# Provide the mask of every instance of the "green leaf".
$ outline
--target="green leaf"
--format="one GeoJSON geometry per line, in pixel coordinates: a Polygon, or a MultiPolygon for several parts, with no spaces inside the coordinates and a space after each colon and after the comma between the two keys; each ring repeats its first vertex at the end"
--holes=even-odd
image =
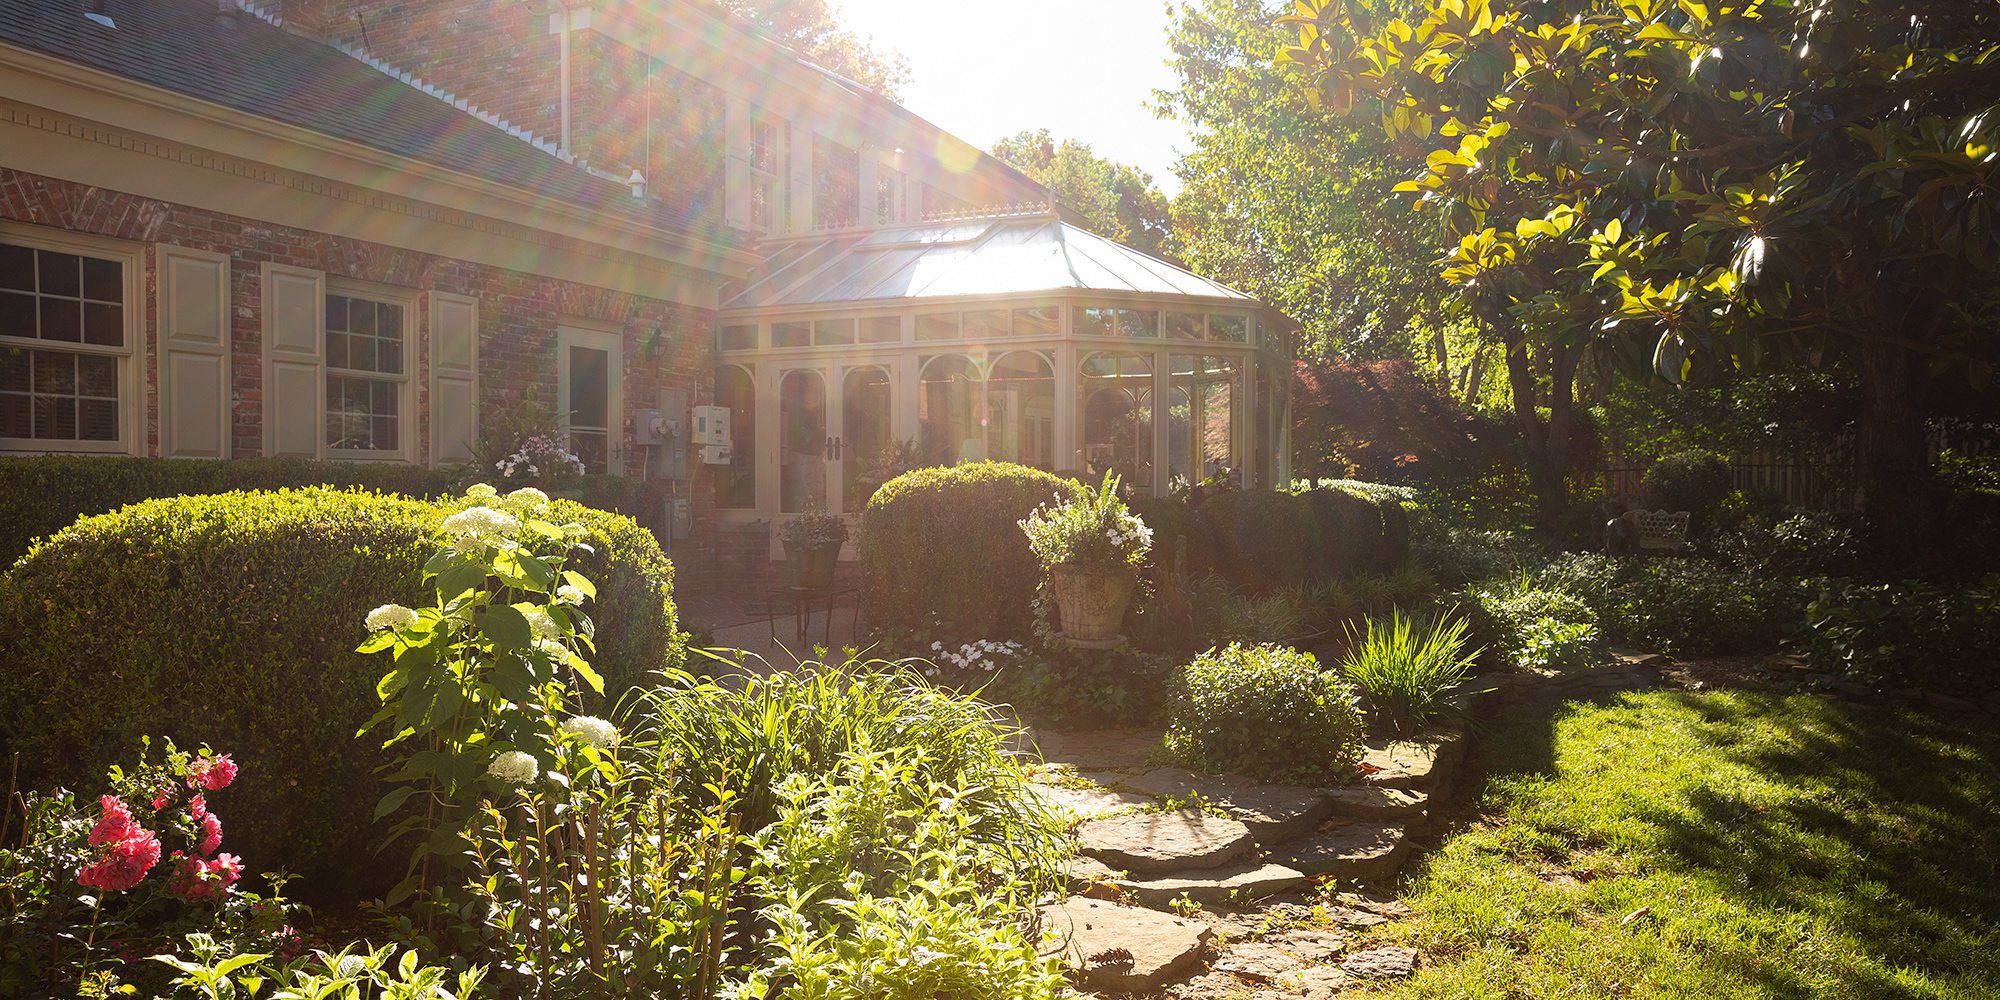
{"type": "Polygon", "coordinates": [[[403,786],[390,791],[379,800],[373,812],[373,819],[379,820],[391,814],[401,807],[417,790],[414,786],[403,786]]]}
{"type": "Polygon", "coordinates": [[[568,666],[596,693],[603,696],[605,689],[605,685],[602,676],[587,662],[573,652],[567,658],[568,666]]]}
{"type": "Polygon", "coordinates": [[[532,646],[533,634],[532,627],[519,609],[509,605],[497,605],[484,608],[476,619],[479,629],[498,647],[506,649],[523,649],[532,646]]]}
{"type": "Polygon", "coordinates": [[[1698,43],[1706,41],[1699,37],[1680,32],[1662,23],[1655,22],[1643,28],[1633,36],[1635,41],[1664,41],[1698,43]]]}

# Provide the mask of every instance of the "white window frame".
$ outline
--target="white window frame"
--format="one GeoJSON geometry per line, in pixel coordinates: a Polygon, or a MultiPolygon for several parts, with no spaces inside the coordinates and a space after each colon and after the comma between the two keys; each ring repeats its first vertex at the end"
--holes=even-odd
{"type": "Polygon", "coordinates": [[[566,447],[575,450],[569,441],[571,404],[570,397],[570,355],[572,347],[607,351],[609,360],[607,374],[607,445],[606,474],[616,477],[624,476],[624,424],[625,416],[623,383],[625,372],[622,334],[614,330],[564,319],[558,324],[556,369],[557,387],[557,407],[564,430],[566,447]]]}
{"type": "MultiPolygon", "coordinates": [[[[417,440],[422,425],[416,410],[415,396],[419,295],[417,290],[334,278],[328,276],[319,312],[322,387],[329,377],[340,376],[396,383],[398,415],[398,448],[393,450],[341,449],[333,447],[330,441],[323,441],[324,455],[331,461],[414,463],[417,440]],[[327,360],[326,347],[327,330],[325,325],[326,299],[336,296],[398,306],[402,317],[402,362],[400,374],[393,374],[335,367],[327,360]]],[[[333,407],[333,396],[323,388],[319,424],[325,438],[325,425],[333,407]]]]}
{"type": "Polygon", "coordinates": [[[68,441],[28,438],[0,437],[0,453],[134,455],[144,454],[145,397],[141,389],[142,371],[139,346],[144,336],[147,304],[142,300],[144,249],[142,245],[42,227],[0,222],[0,242],[36,249],[116,261],[123,266],[122,286],[125,345],[121,348],[0,335],[0,346],[65,353],[110,356],[118,360],[119,437],[113,441],[68,441]]]}
{"type": "Polygon", "coordinates": [[[783,165],[788,161],[785,146],[785,121],[753,107],[749,116],[744,157],[748,196],[745,219],[753,230],[768,233],[778,233],[785,230],[788,223],[784,200],[786,189],[783,165]],[[761,194],[765,217],[760,221],[756,216],[756,206],[761,194]],[[768,143],[759,143],[759,130],[769,130],[768,143]],[[759,150],[764,150],[763,162],[760,162],[759,150]]]}

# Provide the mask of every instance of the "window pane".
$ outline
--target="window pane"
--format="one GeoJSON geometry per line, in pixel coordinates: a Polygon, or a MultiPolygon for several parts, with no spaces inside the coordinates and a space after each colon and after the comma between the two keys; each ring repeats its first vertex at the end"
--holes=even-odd
{"type": "Polygon", "coordinates": [[[891,384],[886,372],[877,366],[849,371],[844,381],[842,471],[845,513],[860,512],[885,480],[900,470],[885,466],[891,456],[891,384]]]}
{"type": "Polygon", "coordinates": [[[1209,338],[1214,340],[1239,343],[1248,343],[1248,317],[1229,315],[1214,315],[1210,317],[1209,338]]]}
{"type": "Polygon", "coordinates": [[[1151,361],[1143,355],[1099,354],[1086,357],[1080,364],[1079,394],[1080,442],[1086,471],[1093,480],[1112,470],[1136,488],[1152,486],[1153,411],[1151,361]]]}
{"type": "Polygon", "coordinates": [[[31,292],[35,289],[34,261],[35,251],[29,248],[10,244],[0,244],[0,289],[13,289],[31,292]]]}
{"type": "Polygon", "coordinates": [[[327,411],[326,422],[329,448],[371,451],[396,451],[399,442],[398,386],[393,382],[334,375],[327,378],[327,411]]]}
{"type": "Polygon", "coordinates": [[[345,334],[329,328],[326,339],[326,365],[335,368],[352,368],[349,346],[350,338],[345,334]]]}
{"type": "Polygon", "coordinates": [[[35,438],[47,440],[77,440],[76,413],[76,401],[69,397],[55,397],[37,396],[34,403],[35,438]]]}
{"type": "Polygon", "coordinates": [[[1035,336],[1054,336],[1060,334],[1060,317],[1059,306],[1042,306],[1015,310],[1013,314],[1014,335],[1018,337],[1035,336]]]}
{"type": "Polygon", "coordinates": [[[1153,311],[1135,310],[1116,310],[1115,321],[1117,335],[1138,338],[1156,338],[1159,334],[1159,314],[1153,311]]]}
{"type": "Polygon", "coordinates": [[[962,355],[945,355],[927,359],[921,368],[919,405],[920,443],[925,464],[941,466],[984,459],[984,436],[977,409],[981,387],[977,367],[962,355]]]}
{"type": "Polygon", "coordinates": [[[79,420],[78,439],[88,441],[115,441],[118,437],[118,403],[114,400],[83,399],[78,402],[79,420]]]}
{"type": "Polygon", "coordinates": [[[1053,366],[1046,357],[1036,353],[1018,351],[1006,355],[994,365],[987,378],[987,449],[989,458],[1049,469],[1054,467],[1054,449],[1055,383],[1053,366]]]}
{"type": "Polygon", "coordinates": [[[902,337],[902,319],[896,315],[885,317],[868,317],[861,321],[860,336],[862,343],[893,343],[900,342],[902,337]]]}
{"type": "Polygon", "coordinates": [[[350,338],[350,367],[357,370],[378,371],[377,346],[379,342],[372,336],[355,336],[350,338]]]}
{"type": "Polygon", "coordinates": [[[108,399],[116,399],[118,395],[117,377],[118,359],[104,356],[84,355],[76,357],[77,376],[76,389],[78,395],[108,399]]]}
{"type": "Polygon", "coordinates": [[[969,340],[986,340],[1011,336],[1011,319],[1009,310],[970,310],[964,314],[964,337],[969,340]]]}
{"type": "Polygon", "coordinates": [[[31,363],[34,352],[20,348],[0,347],[0,391],[25,393],[31,391],[31,363]]]}
{"type": "Polygon", "coordinates": [[[732,366],[720,370],[717,379],[717,404],[730,410],[730,464],[717,469],[717,504],[724,509],[753,509],[756,505],[755,471],[756,467],[756,395],[753,378],[743,368],[732,366]]]}
{"type": "Polygon", "coordinates": [[[851,345],[855,343],[856,331],[855,321],[851,319],[823,320],[815,322],[814,342],[819,345],[836,346],[851,345]]]}
{"type": "Polygon", "coordinates": [[[34,391],[39,394],[74,395],[76,386],[76,356],[69,354],[37,350],[34,354],[34,391]]]}
{"type": "Polygon", "coordinates": [[[1174,339],[1198,340],[1203,338],[1203,317],[1199,314],[1178,313],[1170,312],[1166,314],[1166,326],[1165,330],[1167,337],[1174,339]]]}
{"type": "Polygon", "coordinates": [[[32,295],[12,292],[0,291],[0,336],[13,336],[31,338],[37,337],[36,300],[32,295]]]}
{"type": "Polygon", "coordinates": [[[826,390],[819,374],[812,371],[796,371],[785,374],[780,387],[780,510],[786,513],[799,513],[813,506],[824,506],[827,444],[825,404],[826,390]]]}
{"type": "Polygon", "coordinates": [[[772,334],[774,347],[789,348],[809,346],[811,338],[811,327],[809,323],[800,321],[773,323],[772,334]]]}
{"type": "Polygon", "coordinates": [[[0,437],[17,438],[31,438],[33,431],[31,413],[31,397],[24,394],[0,393],[0,437]]]}
{"type": "Polygon", "coordinates": [[[82,259],[83,295],[88,298],[108,302],[123,302],[123,267],[119,262],[86,257],[82,259]]]}
{"type": "Polygon", "coordinates": [[[89,302],[84,304],[84,341],[90,344],[104,346],[124,346],[123,306],[115,304],[89,302]]]}
{"type": "Polygon", "coordinates": [[[609,401],[609,352],[573,345],[569,348],[569,376],[568,387],[569,421],[574,428],[604,429],[610,426],[609,401]]]}
{"type": "Polygon", "coordinates": [[[74,255],[48,252],[38,251],[39,290],[41,294],[71,297],[81,297],[80,271],[80,258],[74,255]]]}
{"type": "Polygon", "coordinates": [[[919,315],[916,320],[916,340],[921,341],[938,341],[957,339],[959,332],[959,318],[957,313],[935,313],[919,315]]]}
{"type": "Polygon", "coordinates": [[[403,311],[401,306],[390,304],[377,304],[377,332],[381,342],[378,348],[378,370],[392,374],[401,374],[403,370],[403,311]]]}
{"type": "Polygon", "coordinates": [[[74,343],[82,340],[82,326],[81,301],[43,297],[40,302],[41,335],[44,340],[74,343]]]}
{"type": "Polygon", "coordinates": [[[1110,336],[1114,335],[1111,310],[1092,307],[1080,307],[1075,310],[1075,333],[1079,336],[1110,336]]]}
{"type": "Polygon", "coordinates": [[[756,348],[758,327],[754,325],[725,326],[721,332],[721,349],[726,351],[749,350],[756,348]]]}
{"type": "Polygon", "coordinates": [[[347,331],[349,327],[349,300],[343,296],[327,295],[325,299],[326,327],[329,331],[347,331]]]}

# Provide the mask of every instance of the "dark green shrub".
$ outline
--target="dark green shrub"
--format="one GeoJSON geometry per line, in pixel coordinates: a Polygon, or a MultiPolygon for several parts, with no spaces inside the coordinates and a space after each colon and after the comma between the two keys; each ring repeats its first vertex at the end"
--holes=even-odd
{"type": "Polygon", "coordinates": [[[1026,636],[1032,627],[1031,601],[1043,574],[1018,523],[1041,504],[1083,496],[1078,484],[1043,471],[1007,463],[984,462],[913,471],[893,479],[874,494],[862,516],[860,549],[866,580],[869,618],[874,626],[953,640],[1026,636]]]}
{"type": "Polygon", "coordinates": [[[1652,559],[1607,557],[1599,555],[1567,555],[1553,560],[1531,576],[1536,587],[1568,593],[1592,607],[1606,640],[1645,651],[1687,655],[1704,655],[1764,651],[1774,648],[1800,628],[1808,595],[1799,581],[1742,573],[1710,560],[1694,558],[1652,559]]]}
{"type": "MultiPolygon", "coordinates": [[[[442,539],[437,524],[457,507],[371,493],[310,489],[158,499],[80,521],[33,548],[0,583],[0,735],[7,749],[21,753],[23,786],[82,786],[148,734],[230,748],[245,766],[228,834],[252,867],[297,870],[328,888],[330,876],[350,879],[335,892],[368,891],[352,876],[375,843],[370,811],[383,790],[375,770],[385,757],[355,733],[376,709],[379,666],[355,651],[369,609],[387,602],[421,606],[419,569],[442,539]]],[[[598,627],[597,665],[611,694],[679,661],[669,565],[650,534],[625,518],[558,500],[553,519],[585,524],[594,553],[579,553],[572,566],[595,581],[600,599],[588,609],[598,627]]]]}
{"type": "Polygon", "coordinates": [[[1413,535],[1411,560],[1427,568],[1443,586],[1456,587],[1501,576],[1516,575],[1540,558],[1529,539],[1511,532],[1470,530],[1456,526],[1445,526],[1430,521],[1413,535]]]}
{"type": "Polygon", "coordinates": [[[1306,504],[1290,494],[1264,490],[1224,490],[1209,494],[1195,511],[1200,523],[1190,540],[1196,564],[1242,587],[1256,592],[1303,583],[1306,576],[1313,523],[1306,504]]]}
{"type": "Polygon", "coordinates": [[[1604,650],[1597,615],[1582,599],[1561,590],[1539,588],[1519,577],[1505,583],[1467,590],[1455,602],[1467,615],[1474,641],[1484,646],[1489,661],[1512,669],[1531,670],[1558,670],[1588,667],[1602,661],[1604,650]]]}
{"type": "Polygon", "coordinates": [[[1690,450],[1663,456],[1648,469],[1641,481],[1643,502],[1648,509],[1693,512],[1697,524],[1718,507],[1732,491],[1733,477],[1728,461],[1722,456],[1708,451],[1690,450]]]}
{"type": "Polygon", "coordinates": [[[2000,690],[2000,664],[1994,653],[2000,646],[2000,577],[1991,577],[1968,586],[1952,588],[1907,581],[1889,583],[1831,582],[1824,586],[1806,610],[1809,632],[1804,643],[1810,665],[1816,669],[1874,683],[1936,686],[1980,690],[2000,690]]]}
{"type": "Polygon", "coordinates": [[[1712,545],[1719,557],[1741,571],[1774,577],[1845,576],[1856,574],[1863,568],[1858,540],[1852,527],[1839,515],[1817,510],[1795,509],[1773,515],[1746,515],[1737,525],[1719,533],[1712,545]]]}
{"type": "Polygon", "coordinates": [[[1338,676],[1322,669],[1312,655],[1284,647],[1231,645],[1200,656],[1186,667],[1170,702],[1165,748],[1168,755],[1191,768],[1212,773],[1236,773],[1268,781],[1304,784],[1328,784],[1350,779],[1361,754],[1363,729],[1354,693],[1338,676]]]}

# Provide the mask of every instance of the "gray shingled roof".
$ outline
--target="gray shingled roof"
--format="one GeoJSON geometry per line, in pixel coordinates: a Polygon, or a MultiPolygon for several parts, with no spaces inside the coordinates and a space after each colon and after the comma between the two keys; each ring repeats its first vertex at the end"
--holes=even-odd
{"type": "Polygon", "coordinates": [[[217,20],[215,0],[108,0],[104,9],[117,26],[108,29],[84,17],[91,0],[0,0],[0,41],[227,107],[574,204],[634,216],[679,231],[716,230],[712,213],[632,198],[629,188],[562,161],[503,130],[324,44],[289,33],[245,12],[226,25],[217,20]]]}

